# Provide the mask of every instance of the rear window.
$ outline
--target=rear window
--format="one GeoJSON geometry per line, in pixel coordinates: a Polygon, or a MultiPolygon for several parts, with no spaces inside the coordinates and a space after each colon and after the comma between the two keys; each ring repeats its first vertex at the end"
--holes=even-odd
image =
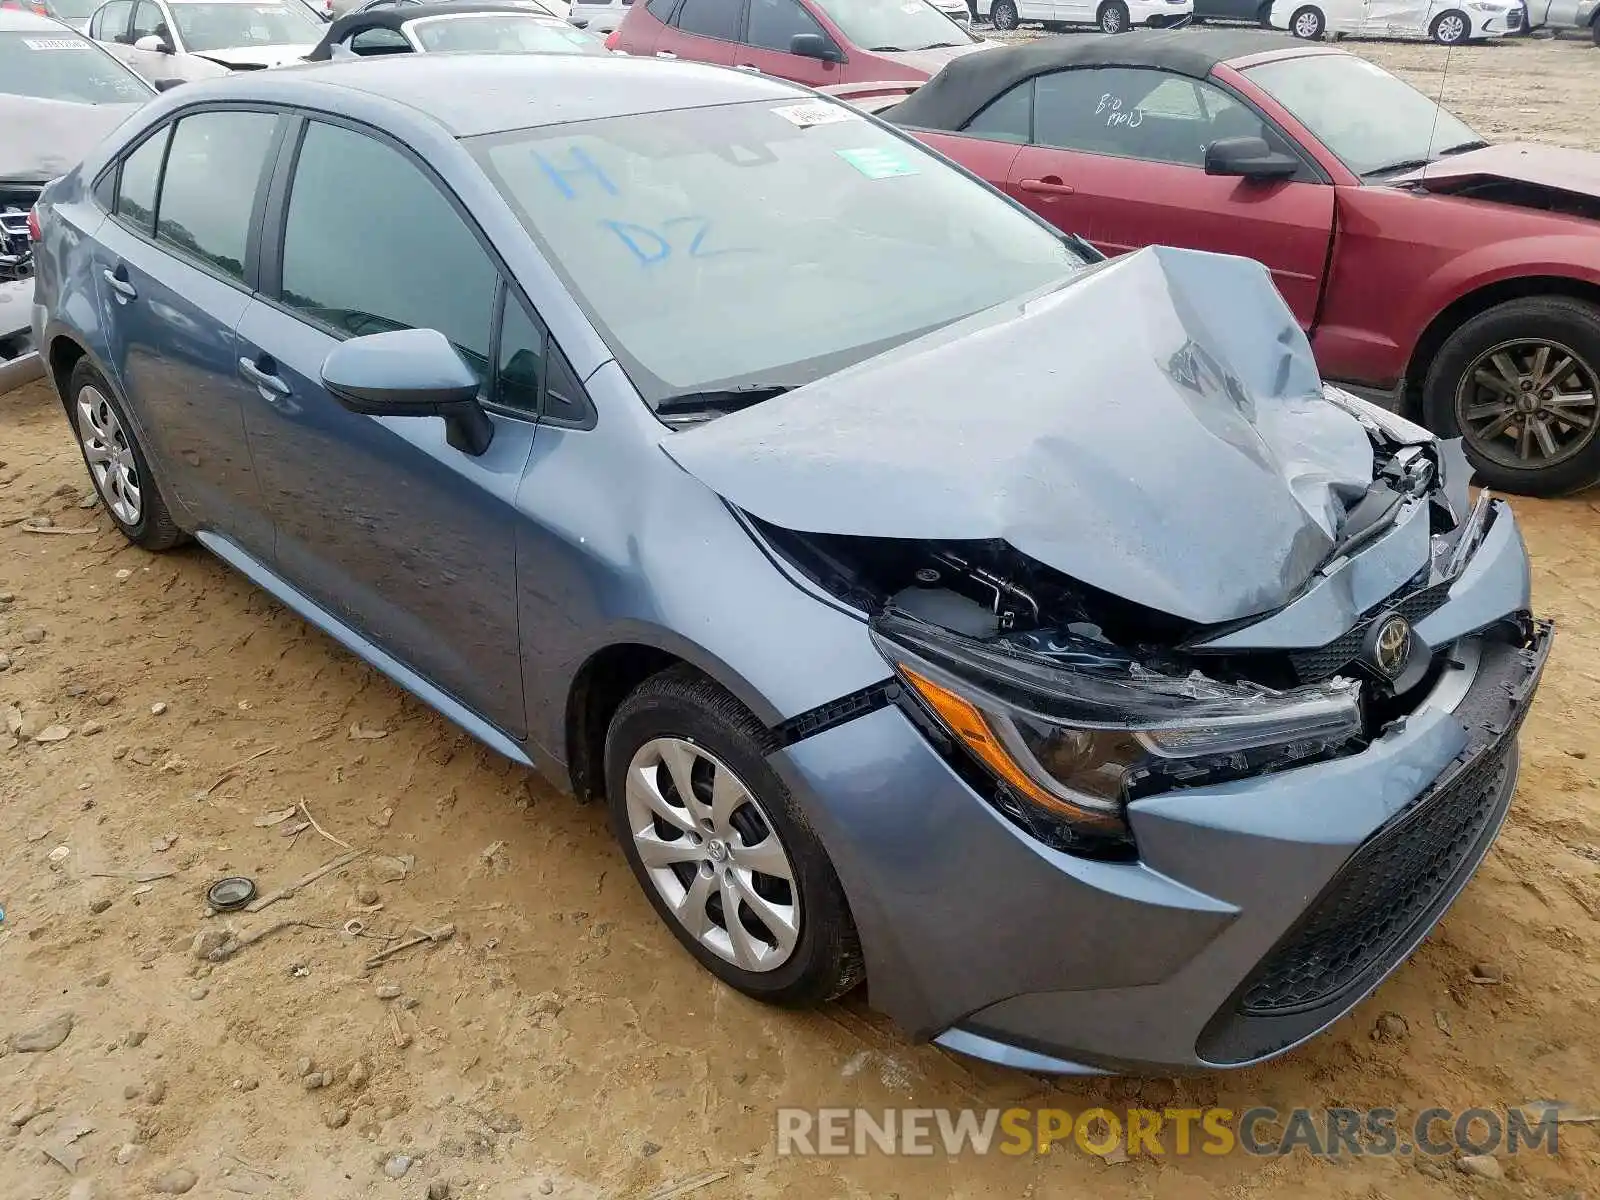
{"type": "Polygon", "coordinates": [[[680,392],[755,384],[797,386],[925,332],[1064,280],[1082,263],[1048,227],[912,143],[835,103],[796,98],[619,117],[473,138],[468,145],[515,209],[647,400],[656,402],[680,392]]]}
{"type": "Polygon", "coordinates": [[[417,41],[428,51],[453,51],[487,53],[554,53],[607,54],[604,46],[595,38],[563,22],[513,14],[486,13],[418,20],[411,27],[417,41]]]}
{"type": "Polygon", "coordinates": [[[52,100],[94,104],[142,103],[150,98],[153,92],[136,75],[81,36],[64,31],[31,33],[0,33],[0,92],[52,100]]]}

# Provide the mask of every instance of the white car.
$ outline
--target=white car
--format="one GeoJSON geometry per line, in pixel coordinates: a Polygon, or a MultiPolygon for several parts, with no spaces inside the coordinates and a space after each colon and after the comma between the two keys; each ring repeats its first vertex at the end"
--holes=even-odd
{"type": "Polygon", "coordinates": [[[1298,38],[1318,40],[1328,33],[1400,38],[1428,37],[1440,44],[1449,45],[1514,33],[1522,28],[1523,8],[1521,0],[1275,0],[1269,12],[1271,26],[1289,31],[1298,38]]]}
{"type": "Polygon", "coordinates": [[[1173,25],[1193,15],[1194,0],[977,0],[978,17],[989,19],[997,31],[1013,31],[1023,22],[1040,22],[1048,28],[1071,25],[1096,25],[1103,33],[1116,34],[1138,27],[1160,28],[1173,25]]]}
{"type": "Polygon", "coordinates": [[[175,78],[191,81],[214,77],[238,69],[259,69],[297,63],[320,41],[327,27],[301,0],[107,0],[90,19],[88,34],[146,79],[175,78]]]}

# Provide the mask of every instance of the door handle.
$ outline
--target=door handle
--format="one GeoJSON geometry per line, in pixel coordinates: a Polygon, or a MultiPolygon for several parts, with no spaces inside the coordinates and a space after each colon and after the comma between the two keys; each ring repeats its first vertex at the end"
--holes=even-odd
{"type": "Polygon", "coordinates": [[[120,267],[115,271],[108,269],[103,269],[103,277],[111,288],[122,301],[130,301],[137,298],[138,293],[134,285],[120,274],[124,269],[120,267]]]}
{"type": "Polygon", "coordinates": [[[751,73],[761,73],[761,69],[757,66],[753,64],[738,64],[735,69],[751,73]]]}
{"type": "Polygon", "coordinates": [[[1041,178],[1026,178],[1021,180],[1018,185],[1020,190],[1031,193],[1050,195],[1068,195],[1076,193],[1074,186],[1064,182],[1057,176],[1052,175],[1041,178]]]}
{"type": "Polygon", "coordinates": [[[265,392],[269,392],[279,396],[288,396],[291,390],[288,384],[279,376],[261,368],[254,362],[248,358],[241,357],[238,361],[239,373],[265,392]]]}
{"type": "Polygon", "coordinates": [[[666,51],[655,51],[655,57],[663,59],[677,59],[678,56],[674,53],[666,51]]]}

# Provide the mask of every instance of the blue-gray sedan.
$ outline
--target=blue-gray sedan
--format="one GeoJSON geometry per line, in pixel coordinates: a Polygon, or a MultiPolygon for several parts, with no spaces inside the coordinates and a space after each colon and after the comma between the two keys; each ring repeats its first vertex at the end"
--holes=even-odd
{"type": "Polygon", "coordinates": [[[1486,855],[1512,800],[1519,729],[1548,651],[1550,628],[1530,615],[1528,563],[1512,510],[1484,493],[1473,503],[1460,448],[1320,382],[1304,337],[1260,266],[1244,260],[1153,248],[1108,262],[888,126],[802,88],[726,69],[626,59],[436,55],[243,75],[175,90],[142,111],[40,200],[35,333],[101,499],[128,539],[153,551],[193,538],[489,745],[608,805],[623,853],[664,922],[707,970],[752,996],[789,1005],[819,1002],[859,984],[914,1036],[995,1061],[1060,1072],[1175,1070],[1252,1063],[1310,1038],[1378,984],[1422,939],[1486,855]]]}

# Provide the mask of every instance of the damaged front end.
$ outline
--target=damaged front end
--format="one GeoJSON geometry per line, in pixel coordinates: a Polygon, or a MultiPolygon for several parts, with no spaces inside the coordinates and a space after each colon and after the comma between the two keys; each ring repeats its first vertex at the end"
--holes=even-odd
{"type": "Polygon", "coordinates": [[[970,786],[1035,838],[1060,851],[1110,860],[1136,857],[1130,807],[1147,796],[1238,781],[1359,753],[1473,675],[1458,651],[1465,641],[1548,646],[1528,611],[1526,559],[1508,509],[1485,493],[1471,504],[1460,446],[1319,381],[1301,334],[1252,263],[1158,249],[1106,264],[1064,295],[1141,318],[1112,345],[1067,301],[897,353],[667,441],[667,452],[742,511],[757,536],[814,589],[867,616],[872,640],[897,675],[897,699],[970,786]],[[1038,358],[1073,364],[1077,378],[1042,379],[1038,358]],[[973,409],[984,375],[1006,405],[973,409]],[[1249,331],[1249,317],[1276,320],[1276,338],[1249,331]],[[1225,307],[1239,320],[1222,325],[1213,314],[1225,307]]]}

